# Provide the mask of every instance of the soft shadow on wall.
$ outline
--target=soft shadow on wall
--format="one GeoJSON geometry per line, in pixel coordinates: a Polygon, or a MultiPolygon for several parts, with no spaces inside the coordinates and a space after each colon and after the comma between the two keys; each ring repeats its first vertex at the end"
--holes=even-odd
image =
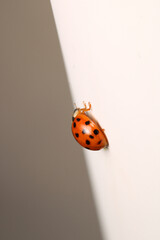
{"type": "Polygon", "coordinates": [[[0,163],[1,213],[0,222],[1,228],[0,235],[0,239],[21,239],[26,240],[31,239],[80,240],[100,240],[101,236],[95,208],[90,186],[84,158],[82,150],[73,139],[70,131],[71,125],[72,103],[54,23],[53,17],[49,1],[36,0],[32,1],[0,1],[0,33],[1,37],[0,50],[0,63],[1,67],[0,76],[0,110],[1,114],[0,135],[0,163]]]}

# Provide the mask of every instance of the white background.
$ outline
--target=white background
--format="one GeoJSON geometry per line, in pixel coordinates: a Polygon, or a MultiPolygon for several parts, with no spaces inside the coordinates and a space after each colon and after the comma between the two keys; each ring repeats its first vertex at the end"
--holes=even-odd
{"type": "Polygon", "coordinates": [[[92,0],[67,0],[51,0],[54,15],[56,22],[72,95],[74,100],[78,106],[82,107],[82,101],[91,101],[94,115],[105,129],[111,146],[108,151],[93,152],[84,150],[99,217],[104,239],[113,240],[160,240],[160,234],[160,130],[160,46],[160,2],[155,0],[144,1],[92,0]]]}

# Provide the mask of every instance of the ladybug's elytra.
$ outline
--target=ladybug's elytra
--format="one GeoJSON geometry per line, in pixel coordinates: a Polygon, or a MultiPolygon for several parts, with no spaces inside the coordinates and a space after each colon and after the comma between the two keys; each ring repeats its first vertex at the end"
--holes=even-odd
{"type": "Polygon", "coordinates": [[[84,102],[84,108],[76,108],[73,113],[72,118],[72,132],[74,137],[79,144],[85,148],[91,150],[99,150],[103,148],[107,148],[109,145],[108,139],[107,138],[104,132],[104,129],[102,129],[98,122],[93,118],[94,117],[87,112],[91,110],[91,103],[88,103],[89,107],[87,108],[86,104],[84,102]]]}

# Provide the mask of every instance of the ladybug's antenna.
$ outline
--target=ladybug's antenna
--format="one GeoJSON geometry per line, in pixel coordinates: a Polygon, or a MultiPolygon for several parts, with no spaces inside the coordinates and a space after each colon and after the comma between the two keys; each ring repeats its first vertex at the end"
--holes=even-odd
{"type": "Polygon", "coordinates": [[[77,106],[75,102],[74,105],[74,109],[77,109],[77,106]]]}

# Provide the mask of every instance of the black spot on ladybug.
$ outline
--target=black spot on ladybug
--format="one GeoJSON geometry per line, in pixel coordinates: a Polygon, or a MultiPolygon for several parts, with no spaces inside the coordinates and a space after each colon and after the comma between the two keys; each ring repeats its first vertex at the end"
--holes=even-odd
{"type": "Polygon", "coordinates": [[[97,144],[99,145],[102,141],[101,139],[97,144]]]}
{"type": "Polygon", "coordinates": [[[95,136],[89,135],[89,136],[92,140],[94,137],[95,136]]]}
{"type": "Polygon", "coordinates": [[[86,132],[85,128],[84,130],[83,128],[82,133],[85,134],[86,132]]]}
{"type": "Polygon", "coordinates": [[[99,130],[97,129],[96,129],[93,131],[95,135],[98,135],[99,134],[99,130]]]}
{"type": "Polygon", "coordinates": [[[73,127],[74,125],[74,129],[76,127],[76,123],[74,121],[73,127]]]}
{"type": "Polygon", "coordinates": [[[90,124],[90,121],[86,121],[85,124],[88,125],[90,124]]]}
{"type": "Polygon", "coordinates": [[[89,145],[90,145],[90,141],[88,140],[86,140],[86,144],[89,145]]]}
{"type": "Polygon", "coordinates": [[[74,117],[72,117],[72,121],[74,121],[74,117]]]}
{"type": "Polygon", "coordinates": [[[79,122],[81,119],[79,118],[75,119],[79,122]]]}
{"type": "Polygon", "coordinates": [[[79,135],[78,132],[77,134],[76,132],[75,134],[78,139],[79,135]]]}
{"type": "Polygon", "coordinates": [[[85,148],[90,150],[90,148],[86,147],[85,148]]]}

